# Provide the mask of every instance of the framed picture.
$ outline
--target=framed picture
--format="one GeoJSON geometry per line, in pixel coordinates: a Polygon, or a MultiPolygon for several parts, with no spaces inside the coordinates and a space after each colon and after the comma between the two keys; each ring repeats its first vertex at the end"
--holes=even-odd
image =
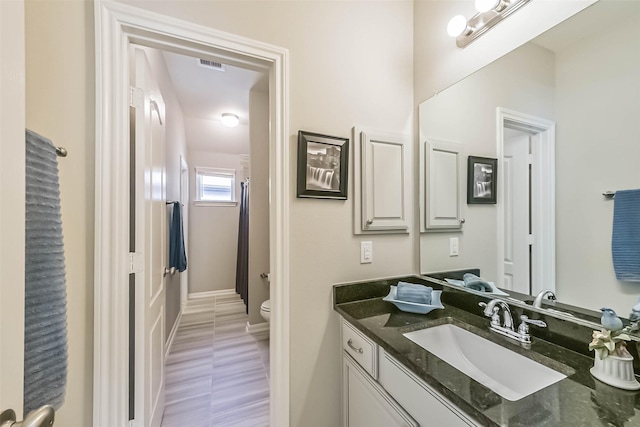
{"type": "Polygon", "coordinates": [[[496,204],[497,172],[497,159],[469,156],[468,159],[468,167],[467,204],[496,204]]]}
{"type": "Polygon", "coordinates": [[[297,198],[304,198],[347,199],[348,156],[349,150],[349,139],[324,135],[303,131],[298,131],[298,163],[297,186],[297,198]]]}

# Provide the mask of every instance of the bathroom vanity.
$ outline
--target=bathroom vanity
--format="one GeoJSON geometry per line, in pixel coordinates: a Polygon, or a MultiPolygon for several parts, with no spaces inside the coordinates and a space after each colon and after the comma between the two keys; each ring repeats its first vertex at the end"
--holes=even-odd
{"type": "MultiPolygon", "coordinates": [[[[334,286],[334,308],[340,314],[343,367],[343,425],[352,427],[367,426],[591,426],[614,425],[640,426],[640,393],[618,390],[596,380],[588,373],[594,358],[587,348],[591,335],[591,328],[546,315],[541,311],[512,306],[514,317],[524,314],[547,323],[549,328],[539,329],[531,328],[532,342],[526,345],[488,330],[491,319],[484,317],[479,303],[491,301],[491,297],[474,294],[443,285],[439,280],[417,276],[405,277],[334,286]],[[524,397],[503,397],[504,393],[494,386],[488,386],[455,368],[447,356],[440,358],[404,335],[443,325],[452,325],[511,352],[516,356],[523,356],[536,364],[560,374],[561,378],[537,390],[525,392],[524,397]],[[403,312],[382,299],[399,280],[422,284],[443,290],[442,301],[445,308],[422,315],[403,312]]],[[[494,356],[499,358],[495,376],[506,375],[511,381],[528,383],[537,379],[526,375],[529,369],[513,369],[513,362],[480,348],[475,355],[481,364],[494,356]]]]}

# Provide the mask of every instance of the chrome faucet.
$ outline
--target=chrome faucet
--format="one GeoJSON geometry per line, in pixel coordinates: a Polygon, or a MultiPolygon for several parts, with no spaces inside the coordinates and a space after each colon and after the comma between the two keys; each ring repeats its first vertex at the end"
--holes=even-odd
{"type": "Polygon", "coordinates": [[[531,324],[541,327],[547,327],[546,323],[540,320],[534,320],[530,319],[525,315],[520,316],[521,323],[516,331],[514,328],[512,315],[509,305],[501,299],[493,299],[488,303],[480,302],[479,305],[484,308],[483,314],[487,317],[491,317],[490,329],[500,334],[516,340],[523,343],[531,343],[531,338],[528,325],[531,324]],[[501,325],[499,312],[502,307],[503,317],[503,323],[501,325]]]}
{"type": "Polygon", "coordinates": [[[533,303],[533,306],[537,308],[542,308],[542,301],[546,296],[550,301],[555,301],[556,297],[553,291],[547,289],[539,292],[536,297],[533,303]]]}

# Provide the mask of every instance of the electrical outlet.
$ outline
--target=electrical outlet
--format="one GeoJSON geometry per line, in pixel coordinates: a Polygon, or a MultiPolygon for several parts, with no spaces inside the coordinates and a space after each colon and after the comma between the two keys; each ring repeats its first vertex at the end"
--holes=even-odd
{"type": "Polygon", "coordinates": [[[373,248],[372,241],[363,241],[362,243],[361,241],[360,263],[363,264],[368,263],[372,263],[373,261],[373,248]]]}
{"type": "Polygon", "coordinates": [[[449,256],[451,257],[460,255],[459,254],[459,240],[457,237],[453,237],[451,238],[450,239],[450,245],[449,256]]]}

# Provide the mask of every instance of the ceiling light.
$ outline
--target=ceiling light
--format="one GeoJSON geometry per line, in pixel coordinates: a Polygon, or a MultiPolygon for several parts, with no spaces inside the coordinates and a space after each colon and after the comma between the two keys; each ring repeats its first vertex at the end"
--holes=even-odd
{"type": "Polygon", "coordinates": [[[239,118],[237,115],[230,113],[223,113],[221,117],[222,124],[228,127],[236,127],[239,123],[239,118]]]}

